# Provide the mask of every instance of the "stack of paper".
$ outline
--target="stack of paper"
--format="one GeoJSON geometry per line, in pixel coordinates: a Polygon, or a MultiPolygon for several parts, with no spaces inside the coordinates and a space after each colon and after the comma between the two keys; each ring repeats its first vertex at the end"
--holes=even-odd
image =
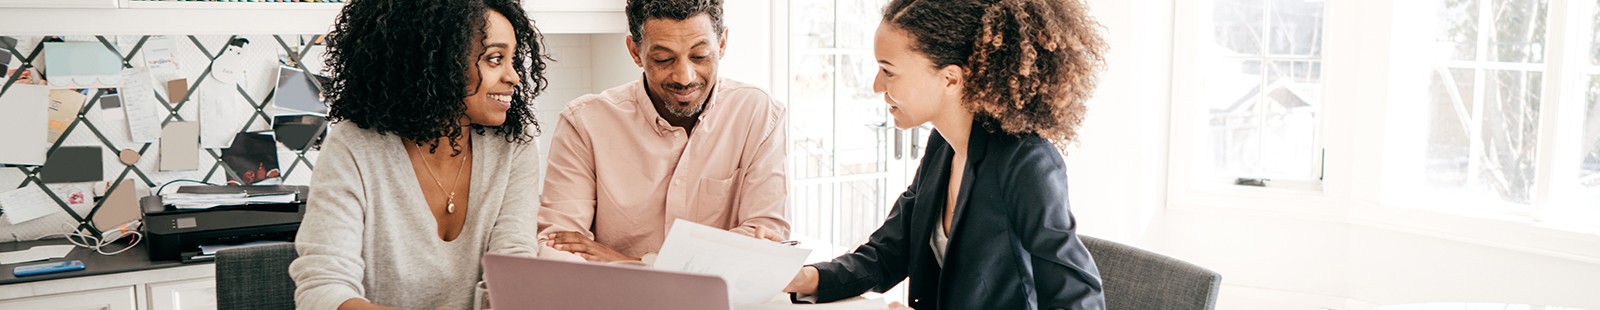
{"type": "Polygon", "coordinates": [[[290,242],[271,240],[258,240],[239,244],[225,245],[200,245],[201,253],[203,255],[213,255],[219,251],[230,249],[279,244],[285,244],[290,242]]]}
{"type": "Polygon", "coordinates": [[[162,195],[164,203],[179,209],[206,209],[218,206],[258,204],[292,203],[297,201],[297,194],[291,193],[256,194],[239,193],[209,194],[176,193],[162,195]]]}

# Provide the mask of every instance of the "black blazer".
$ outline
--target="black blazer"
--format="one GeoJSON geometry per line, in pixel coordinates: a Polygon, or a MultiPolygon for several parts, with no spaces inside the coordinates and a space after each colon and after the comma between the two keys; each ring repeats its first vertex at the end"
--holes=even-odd
{"type": "Polygon", "coordinates": [[[929,240],[942,218],[954,151],[937,131],[929,137],[926,154],[910,187],[901,195],[882,226],[860,247],[831,261],[814,265],[819,271],[817,299],[824,302],[853,297],[870,290],[883,292],[910,276],[910,306],[920,310],[945,309],[1104,309],[1104,297],[1099,273],[1091,257],[1075,233],[1075,221],[1069,209],[1064,161],[1053,144],[1035,135],[1018,136],[985,130],[980,121],[974,123],[970,139],[968,159],[958,198],[943,269],[935,260],[929,240]]]}

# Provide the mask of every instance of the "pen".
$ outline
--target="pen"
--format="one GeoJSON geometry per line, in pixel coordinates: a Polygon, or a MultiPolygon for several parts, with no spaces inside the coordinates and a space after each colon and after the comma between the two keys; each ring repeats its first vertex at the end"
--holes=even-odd
{"type": "Polygon", "coordinates": [[[778,242],[781,244],[795,246],[793,245],[797,245],[801,242],[798,240],[786,240],[788,241],[784,241],[778,242]]]}

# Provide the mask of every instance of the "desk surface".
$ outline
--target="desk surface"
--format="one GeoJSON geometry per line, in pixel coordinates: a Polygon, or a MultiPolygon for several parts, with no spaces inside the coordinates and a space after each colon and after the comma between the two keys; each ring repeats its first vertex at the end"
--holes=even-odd
{"type": "Polygon", "coordinates": [[[1439,303],[1424,303],[1380,306],[1371,310],[1583,310],[1579,308],[1518,304],[1484,303],[1456,303],[1443,302],[1439,303]]]}
{"type": "MultiPolygon", "coordinates": [[[[90,249],[79,247],[75,247],[66,257],[49,260],[0,265],[0,286],[14,284],[117,273],[176,267],[187,265],[176,260],[164,261],[149,261],[146,243],[142,242],[132,249],[116,255],[108,256],[97,253],[90,249]],[[18,278],[12,274],[12,270],[18,266],[72,260],[80,260],[86,265],[84,270],[38,275],[18,278]]],[[[24,250],[39,245],[71,245],[66,239],[48,239],[50,240],[0,243],[0,252],[24,250]]],[[[111,247],[119,248],[126,243],[119,243],[111,247]]],[[[210,264],[210,262],[201,262],[196,264],[210,264]]]]}
{"type": "Polygon", "coordinates": [[[782,294],[763,304],[745,305],[734,305],[732,309],[739,310],[785,310],[789,309],[816,310],[881,310],[888,309],[888,302],[880,298],[868,298],[864,296],[859,296],[829,303],[811,304],[794,304],[790,302],[788,294],[782,294]]]}

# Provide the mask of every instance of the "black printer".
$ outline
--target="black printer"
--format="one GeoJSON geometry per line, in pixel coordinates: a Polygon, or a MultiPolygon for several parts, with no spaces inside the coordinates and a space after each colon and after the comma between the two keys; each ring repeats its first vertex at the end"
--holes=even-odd
{"type": "Polygon", "coordinates": [[[309,188],[305,186],[182,186],[176,193],[203,194],[221,194],[236,193],[250,195],[263,195],[295,193],[296,197],[292,203],[264,203],[237,205],[225,205],[202,209],[182,209],[166,204],[159,194],[141,198],[141,204],[145,230],[151,260],[168,260],[179,259],[186,262],[209,260],[211,255],[201,255],[200,245],[229,245],[261,240],[293,241],[305,211],[305,200],[309,193],[309,188]]]}

